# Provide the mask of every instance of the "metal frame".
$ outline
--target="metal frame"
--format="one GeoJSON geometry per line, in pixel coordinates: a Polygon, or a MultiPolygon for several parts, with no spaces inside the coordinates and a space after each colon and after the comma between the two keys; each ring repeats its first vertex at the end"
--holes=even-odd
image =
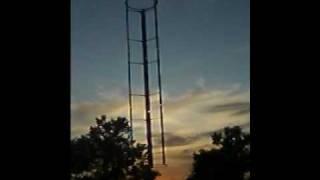
{"type": "Polygon", "coordinates": [[[141,8],[133,7],[129,5],[129,0],[125,0],[125,4],[126,6],[130,11],[139,12],[145,11],[145,12],[153,9],[157,7],[156,6],[158,5],[158,0],[152,0],[154,1],[152,6],[150,6],[145,8],[141,8]]]}
{"type": "MultiPolygon", "coordinates": [[[[158,23],[157,8],[158,0],[154,0],[153,5],[149,7],[143,8],[138,8],[129,6],[129,0],[125,0],[126,10],[126,26],[127,42],[128,74],[128,79],[129,111],[130,125],[132,130],[133,130],[133,123],[132,114],[133,116],[132,97],[135,96],[144,96],[145,100],[145,104],[146,130],[147,131],[146,136],[147,141],[148,165],[153,167],[153,153],[151,120],[158,119],[151,117],[151,111],[150,96],[156,94],[160,95],[159,96],[160,126],[162,155],[162,164],[166,165],[165,141],[164,134],[163,110],[162,89],[161,81],[160,54],[158,23]],[[132,64],[137,65],[142,65],[144,74],[144,94],[136,94],[132,92],[131,67],[132,64]],[[130,39],[129,12],[140,13],[141,23],[141,39],[130,39]],[[148,66],[152,63],[157,63],[157,69],[158,91],[155,93],[150,93],[149,84],[149,71],[148,66]],[[131,41],[135,42],[142,43],[143,62],[131,62],[131,52],[130,43],[131,41]],[[150,11],[153,10],[154,14],[154,22],[153,26],[155,27],[155,37],[149,38],[147,36],[147,31],[146,12],[150,11]],[[148,46],[147,42],[152,40],[156,40],[156,60],[148,61],[148,46]]],[[[133,142],[133,133],[131,130],[131,139],[133,142]]]]}

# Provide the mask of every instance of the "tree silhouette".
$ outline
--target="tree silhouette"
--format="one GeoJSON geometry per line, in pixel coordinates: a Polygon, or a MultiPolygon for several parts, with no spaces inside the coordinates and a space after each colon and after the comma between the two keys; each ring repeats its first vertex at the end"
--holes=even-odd
{"type": "Polygon", "coordinates": [[[213,144],[217,146],[217,148],[213,148],[210,150],[201,150],[197,153],[194,154],[194,158],[193,169],[191,174],[188,178],[188,180],[241,180],[245,179],[245,174],[250,173],[250,134],[243,133],[239,126],[232,127],[234,128],[226,127],[223,133],[213,133],[212,138],[213,144]]]}
{"type": "Polygon", "coordinates": [[[71,139],[71,179],[74,180],[153,180],[160,175],[157,171],[152,170],[145,162],[147,157],[146,149],[146,145],[133,142],[130,141],[130,132],[131,130],[128,124],[128,119],[120,117],[116,119],[107,120],[106,116],[101,116],[101,118],[96,118],[96,125],[90,128],[89,133],[81,136],[80,138],[71,139]]]}

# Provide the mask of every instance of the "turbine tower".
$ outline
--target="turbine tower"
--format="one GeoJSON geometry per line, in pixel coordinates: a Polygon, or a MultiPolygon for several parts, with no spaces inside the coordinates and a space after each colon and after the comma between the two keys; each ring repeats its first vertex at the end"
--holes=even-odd
{"type": "Polygon", "coordinates": [[[132,118],[136,108],[133,105],[133,97],[139,96],[144,98],[144,118],[140,118],[145,120],[145,124],[147,148],[147,162],[150,167],[154,167],[153,144],[152,123],[158,120],[160,125],[160,133],[162,164],[166,166],[165,143],[164,132],[163,111],[162,88],[161,82],[160,63],[159,33],[158,30],[158,17],[157,10],[158,0],[125,0],[126,14],[127,54],[128,62],[129,110],[130,125],[132,130],[131,133],[131,140],[133,140],[133,123],[139,119],[132,118]],[[141,86],[143,92],[133,92],[133,85],[138,85],[132,78],[132,66],[140,66],[142,73],[140,77],[143,82],[141,86]],[[157,109],[159,116],[154,118],[152,106],[151,96],[157,96],[158,98],[157,104],[158,108],[157,109]],[[155,92],[151,92],[150,85],[154,82],[156,82],[155,92]],[[154,79],[150,78],[152,73],[156,73],[156,77],[154,79]],[[155,70],[150,69],[150,65],[156,66],[155,70]],[[132,54],[142,54],[135,56],[132,54]]]}

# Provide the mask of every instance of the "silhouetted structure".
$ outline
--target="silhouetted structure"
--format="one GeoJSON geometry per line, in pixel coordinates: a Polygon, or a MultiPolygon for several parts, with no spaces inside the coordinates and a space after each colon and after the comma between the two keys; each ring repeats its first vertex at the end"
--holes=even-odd
{"type": "MultiPolygon", "coordinates": [[[[148,162],[151,167],[153,167],[153,155],[152,132],[152,128],[151,121],[157,119],[152,117],[151,109],[150,96],[155,94],[159,95],[160,128],[162,149],[162,163],[166,165],[165,146],[164,134],[163,113],[162,90],[161,84],[160,65],[159,35],[158,30],[158,23],[157,8],[158,0],[150,0],[148,5],[141,3],[136,5],[133,0],[125,0],[126,10],[127,39],[128,57],[128,71],[129,93],[129,108],[130,126],[133,127],[133,103],[132,96],[143,96],[145,99],[145,110],[146,132],[146,136],[148,147],[148,162]],[[143,66],[144,94],[134,93],[132,91],[131,65],[139,65],[143,66]],[[151,93],[150,90],[149,65],[153,63],[157,64],[157,73],[158,89],[155,93],[151,93]],[[131,35],[138,32],[132,32],[129,19],[129,13],[139,14],[140,18],[140,23],[136,24],[135,28],[141,30],[141,35],[138,37],[131,37],[131,35]],[[132,62],[131,52],[132,54],[131,44],[132,42],[137,43],[141,43],[138,51],[143,53],[141,59],[132,62]],[[147,44],[151,42],[155,42],[155,52],[150,53],[149,44],[147,44]],[[153,12],[153,19],[154,23],[152,25],[147,19],[148,15],[150,17],[153,12]],[[148,27],[153,27],[154,31],[154,35],[151,37],[149,37],[151,33],[148,27]],[[150,59],[150,54],[156,54],[155,59],[150,59]]],[[[133,131],[130,136],[133,138],[133,131]]],[[[147,2],[148,0],[143,0],[147,2]]]]}
{"type": "Polygon", "coordinates": [[[251,161],[250,152],[250,134],[246,134],[242,132],[240,127],[236,126],[237,127],[229,128],[230,127],[225,128],[223,133],[214,133],[212,136],[213,144],[219,147],[218,149],[214,148],[210,150],[200,150],[199,153],[194,154],[194,158],[193,169],[192,173],[187,180],[244,180],[247,172],[250,176],[250,165],[251,161]]]}
{"type": "Polygon", "coordinates": [[[120,118],[113,120],[107,121],[106,116],[96,119],[96,125],[90,128],[89,133],[71,141],[71,180],[153,180],[160,174],[152,169],[145,161],[147,158],[146,146],[142,144],[135,144],[130,138],[130,133],[131,129],[129,126],[128,120],[124,118],[120,118]]]}

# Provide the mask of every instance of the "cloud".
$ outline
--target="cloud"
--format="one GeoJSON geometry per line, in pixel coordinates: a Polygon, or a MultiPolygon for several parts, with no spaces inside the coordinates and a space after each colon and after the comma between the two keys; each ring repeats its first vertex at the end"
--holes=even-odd
{"type": "Polygon", "coordinates": [[[110,101],[106,100],[100,100],[102,101],[75,103],[71,104],[71,137],[74,137],[84,133],[88,132],[88,130],[89,126],[95,123],[95,118],[101,115],[105,114],[109,117],[116,116],[127,116],[125,112],[127,108],[123,106],[125,102],[126,101],[120,100],[114,100],[110,101]]]}
{"type": "Polygon", "coordinates": [[[248,114],[250,113],[250,107],[249,107],[246,109],[240,110],[230,115],[234,116],[238,116],[248,114]]]}
{"type": "Polygon", "coordinates": [[[250,112],[250,103],[248,102],[244,102],[238,101],[240,102],[235,102],[222,104],[210,106],[204,109],[203,112],[208,113],[213,113],[226,112],[230,111],[235,112],[231,114],[234,115],[240,115],[245,114],[250,112]]]}
{"type": "Polygon", "coordinates": [[[201,89],[205,89],[205,79],[202,77],[201,77],[196,81],[196,85],[201,89]]]}
{"type": "Polygon", "coordinates": [[[192,139],[183,137],[183,136],[176,135],[171,133],[166,133],[165,138],[166,136],[166,146],[177,146],[189,144],[192,142],[192,139]]]}
{"type": "MultiPolygon", "coordinates": [[[[198,141],[200,141],[204,139],[210,139],[212,134],[216,132],[222,132],[224,129],[224,127],[213,131],[207,131],[196,134],[194,134],[184,135],[184,136],[176,134],[172,132],[168,132],[164,134],[165,138],[165,143],[166,147],[171,147],[184,146],[192,144],[198,141]]],[[[155,134],[154,134],[153,138],[155,147],[160,147],[161,143],[161,137],[159,133],[155,134]]],[[[250,123],[248,122],[246,123],[237,125],[240,126],[243,130],[247,131],[248,128],[250,128],[250,123]]]]}
{"type": "MultiPolygon", "coordinates": [[[[196,87],[186,92],[174,97],[169,95],[164,99],[164,114],[165,132],[175,132],[175,135],[186,136],[184,135],[197,134],[222,128],[228,125],[235,125],[244,123],[249,121],[250,103],[250,95],[249,90],[240,90],[239,86],[233,86],[223,89],[200,89],[196,87]]],[[[71,104],[71,113],[72,135],[73,137],[87,131],[89,125],[94,123],[95,117],[105,114],[109,117],[123,116],[128,117],[128,105],[127,98],[123,97],[121,98],[103,98],[98,101],[85,102],[75,103],[71,104]]],[[[143,119],[144,115],[143,110],[144,105],[142,100],[134,99],[134,119],[143,119]]],[[[138,133],[135,137],[144,135],[144,132],[140,132],[145,125],[143,120],[134,120],[134,127],[139,128],[139,132],[136,130],[135,134],[138,133]]],[[[157,120],[153,120],[154,133],[159,133],[159,124],[157,120]]],[[[159,114],[154,106],[152,114],[153,113],[154,118],[157,118],[159,114]]],[[[108,92],[104,92],[105,94],[99,91],[101,97],[108,97],[108,92]]],[[[115,94],[114,92],[110,92],[110,96],[115,94]]],[[[153,103],[158,102],[155,99],[153,103]]],[[[139,138],[144,140],[144,137],[139,138]]]]}
{"type": "MultiPolygon", "coordinates": [[[[164,134],[165,136],[165,144],[167,147],[182,146],[190,144],[197,140],[197,137],[191,136],[183,136],[169,132],[164,134]]],[[[158,147],[161,145],[161,138],[160,134],[155,134],[153,137],[154,143],[155,141],[155,146],[158,147]]]]}

